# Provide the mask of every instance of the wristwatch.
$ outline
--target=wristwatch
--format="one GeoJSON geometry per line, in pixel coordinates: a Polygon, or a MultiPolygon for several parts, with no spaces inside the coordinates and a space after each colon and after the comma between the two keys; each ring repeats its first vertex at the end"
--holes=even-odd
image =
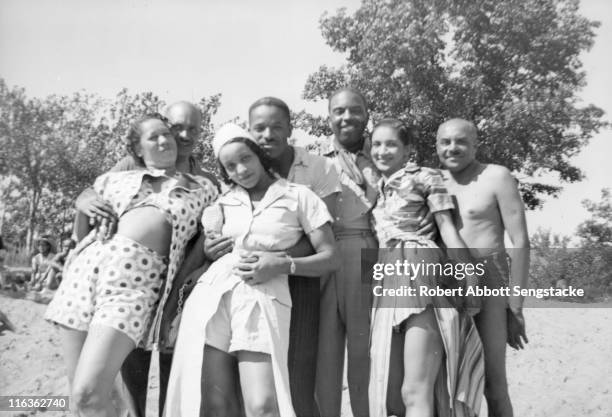
{"type": "Polygon", "coordinates": [[[292,257],[288,256],[287,256],[290,261],[290,275],[294,275],[296,271],[296,265],[292,257]]]}

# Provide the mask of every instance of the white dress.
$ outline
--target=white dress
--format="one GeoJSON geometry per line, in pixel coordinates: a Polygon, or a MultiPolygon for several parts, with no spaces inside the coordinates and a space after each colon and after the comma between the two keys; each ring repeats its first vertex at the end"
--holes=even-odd
{"type": "Polygon", "coordinates": [[[323,201],[306,187],[280,179],[272,184],[257,207],[252,211],[248,193],[240,187],[234,187],[216,202],[222,207],[225,220],[222,231],[223,235],[235,237],[234,251],[214,262],[198,282],[185,304],[175,348],[164,413],[166,417],[199,417],[201,404],[201,388],[204,345],[206,344],[206,326],[217,310],[222,296],[227,292],[240,288],[239,293],[254,295],[261,310],[270,336],[271,360],[279,410],[282,417],[294,417],[289,386],[287,360],[291,303],[287,275],[278,275],[259,285],[249,286],[231,272],[240,250],[277,251],[285,250],[295,245],[304,233],[309,233],[332,220],[323,201]]]}

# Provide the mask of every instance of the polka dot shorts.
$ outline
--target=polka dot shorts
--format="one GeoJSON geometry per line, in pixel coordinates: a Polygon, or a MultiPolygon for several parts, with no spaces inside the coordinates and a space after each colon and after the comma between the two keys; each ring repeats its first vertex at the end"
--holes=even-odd
{"type": "Polygon", "coordinates": [[[91,325],[102,325],[111,327],[124,333],[133,339],[137,347],[148,333],[160,297],[160,293],[166,270],[166,262],[164,258],[137,242],[123,236],[115,235],[112,239],[103,243],[96,241],[82,251],[73,261],[64,272],[64,278],[45,314],[45,319],[75,330],[87,331],[91,325]]]}

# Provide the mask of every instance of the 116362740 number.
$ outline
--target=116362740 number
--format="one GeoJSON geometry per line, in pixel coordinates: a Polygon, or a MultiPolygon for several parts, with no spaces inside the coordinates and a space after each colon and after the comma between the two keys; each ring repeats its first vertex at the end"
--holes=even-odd
{"type": "Polygon", "coordinates": [[[0,411],[27,411],[34,410],[57,411],[69,411],[69,396],[0,396],[0,411]]]}

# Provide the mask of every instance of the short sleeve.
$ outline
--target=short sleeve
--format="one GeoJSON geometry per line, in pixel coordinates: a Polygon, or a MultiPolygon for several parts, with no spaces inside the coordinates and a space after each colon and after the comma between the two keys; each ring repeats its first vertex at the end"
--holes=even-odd
{"type": "Polygon", "coordinates": [[[419,174],[421,174],[420,178],[423,183],[429,209],[433,213],[446,210],[453,210],[455,207],[451,196],[448,192],[443,180],[443,176],[439,171],[431,169],[425,169],[419,174]]]}
{"type": "Polygon", "coordinates": [[[298,197],[298,220],[303,230],[307,234],[329,222],[333,221],[331,216],[323,200],[312,191],[305,186],[297,187],[298,197]]]}
{"type": "Polygon", "coordinates": [[[312,185],[312,189],[320,198],[324,198],[332,194],[337,193],[342,191],[340,180],[340,176],[334,163],[330,159],[321,157],[316,159],[317,163],[314,166],[314,171],[313,173],[315,177],[312,185]]]}
{"type": "Polygon", "coordinates": [[[202,216],[201,223],[206,234],[212,233],[217,234],[221,234],[224,223],[224,215],[222,207],[218,200],[204,209],[202,216]]]}
{"type": "Polygon", "coordinates": [[[109,180],[110,175],[109,174],[111,173],[106,173],[96,178],[94,182],[93,187],[94,190],[98,195],[103,196],[105,190],[109,180]]]}
{"type": "Polygon", "coordinates": [[[138,164],[136,160],[131,155],[127,155],[116,163],[108,172],[117,172],[128,171],[138,169],[143,169],[144,167],[142,165],[138,164]]]}

